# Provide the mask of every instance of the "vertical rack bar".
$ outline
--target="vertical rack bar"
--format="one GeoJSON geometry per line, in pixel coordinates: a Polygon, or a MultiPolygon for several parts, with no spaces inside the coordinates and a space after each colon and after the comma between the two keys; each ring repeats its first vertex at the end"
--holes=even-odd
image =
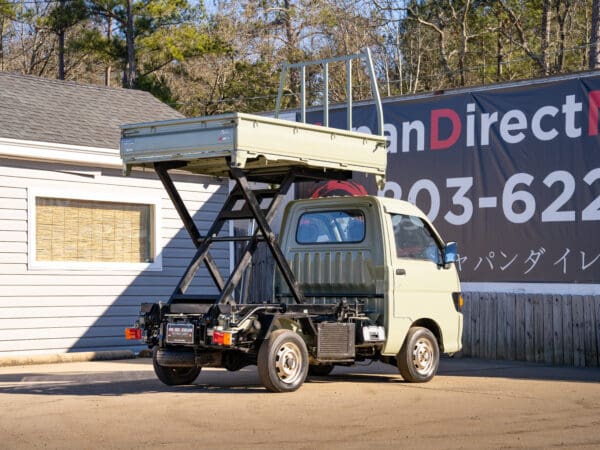
{"type": "Polygon", "coordinates": [[[301,122],[306,124],[306,67],[307,66],[303,65],[300,67],[301,71],[301,94],[300,92],[301,98],[301,122]]]}
{"type": "Polygon", "coordinates": [[[346,62],[346,80],[347,84],[346,88],[347,96],[347,109],[346,113],[347,117],[347,128],[349,131],[352,130],[352,106],[353,102],[352,81],[352,60],[348,59],[346,62]]]}
{"type": "Polygon", "coordinates": [[[323,90],[323,115],[324,113],[323,122],[323,126],[328,127],[329,125],[329,101],[328,97],[329,93],[328,82],[329,78],[328,69],[328,62],[325,62],[323,68],[323,81],[324,85],[323,90]]]}
{"type": "Polygon", "coordinates": [[[373,65],[371,53],[368,47],[365,54],[368,67],[370,73],[371,89],[374,100],[377,115],[378,127],[378,133],[380,136],[384,136],[384,132],[383,113],[381,100],[378,88],[373,65]]]}

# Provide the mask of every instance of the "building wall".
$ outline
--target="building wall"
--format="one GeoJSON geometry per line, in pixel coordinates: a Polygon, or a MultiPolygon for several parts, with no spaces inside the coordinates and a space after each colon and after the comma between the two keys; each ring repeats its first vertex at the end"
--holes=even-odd
{"type": "MultiPolygon", "coordinates": [[[[140,302],[167,300],[194,252],[194,247],[162,185],[152,172],[135,172],[129,177],[124,177],[119,169],[59,164],[3,158],[0,162],[0,357],[70,352],[141,348],[124,339],[124,327],[131,326],[137,317],[140,302]],[[35,268],[27,258],[31,245],[28,221],[30,192],[72,192],[80,198],[90,196],[111,199],[144,199],[157,205],[159,227],[161,268],[142,269],[122,267],[106,269],[101,267],[78,270],[71,268],[35,268]]],[[[177,173],[173,178],[201,233],[205,233],[227,195],[227,184],[215,184],[213,179],[177,173]]],[[[188,292],[217,293],[206,271],[202,269],[188,292]]],[[[224,277],[229,272],[229,250],[225,244],[212,251],[224,277]]]]}

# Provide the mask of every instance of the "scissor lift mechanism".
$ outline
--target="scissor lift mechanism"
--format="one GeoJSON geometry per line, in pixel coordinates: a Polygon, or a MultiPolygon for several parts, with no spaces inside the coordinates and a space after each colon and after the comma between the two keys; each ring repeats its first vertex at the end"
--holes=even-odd
{"type": "Polygon", "coordinates": [[[169,168],[177,168],[177,164],[156,162],[154,167],[177,211],[197,250],[167,303],[214,303],[214,297],[200,297],[196,295],[186,295],[186,291],[203,262],[220,292],[217,303],[224,304],[234,303],[233,294],[261,241],[267,244],[281,273],[296,303],[304,303],[303,293],[281,250],[271,226],[272,221],[285,196],[295,181],[330,179],[348,179],[352,173],[342,171],[324,174],[322,170],[293,167],[279,177],[276,189],[252,189],[249,182],[253,179],[239,168],[230,168],[230,174],[236,185],[231,191],[205,237],[201,235],[179,194],[168,172],[169,168]],[[229,278],[225,281],[210,253],[210,247],[214,242],[227,242],[242,241],[246,243],[240,258],[229,278]],[[217,237],[227,220],[252,219],[256,220],[257,230],[250,236],[217,237]],[[260,208],[266,200],[270,200],[267,209],[260,208]],[[239,208],[240,199],[245,203],[239,208]]]}

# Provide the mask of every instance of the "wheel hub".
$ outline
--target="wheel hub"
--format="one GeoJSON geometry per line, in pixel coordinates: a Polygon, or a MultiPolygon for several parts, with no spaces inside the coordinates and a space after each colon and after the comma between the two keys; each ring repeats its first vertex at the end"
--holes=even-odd
{"type": "Polygon", "coordinates": [[[413,350],[413,363],[415,368],[419,374],[423,375],[427,375],[433,370],[434,364],[434,351],[429,340],[421,339],[417,341],[413,350]]]}
{"type": "Polygon", "coordinates": [[[291,343],[286,343],[280,347],[277,353],[276,360],[276,364],[277,374],[280,380],[291,385],[300,375],[302,364],[302,357],[299,348],[291,343]]]}

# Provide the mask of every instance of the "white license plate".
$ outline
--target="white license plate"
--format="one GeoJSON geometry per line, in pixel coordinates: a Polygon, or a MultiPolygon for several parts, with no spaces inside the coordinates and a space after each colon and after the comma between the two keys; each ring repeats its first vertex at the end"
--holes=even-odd
{"type": "Polygon", "coordinates": [[[178,323],[168,323],[166,333],[166,342],[173,344],[194,344],[194,324],[178,323]]]}

